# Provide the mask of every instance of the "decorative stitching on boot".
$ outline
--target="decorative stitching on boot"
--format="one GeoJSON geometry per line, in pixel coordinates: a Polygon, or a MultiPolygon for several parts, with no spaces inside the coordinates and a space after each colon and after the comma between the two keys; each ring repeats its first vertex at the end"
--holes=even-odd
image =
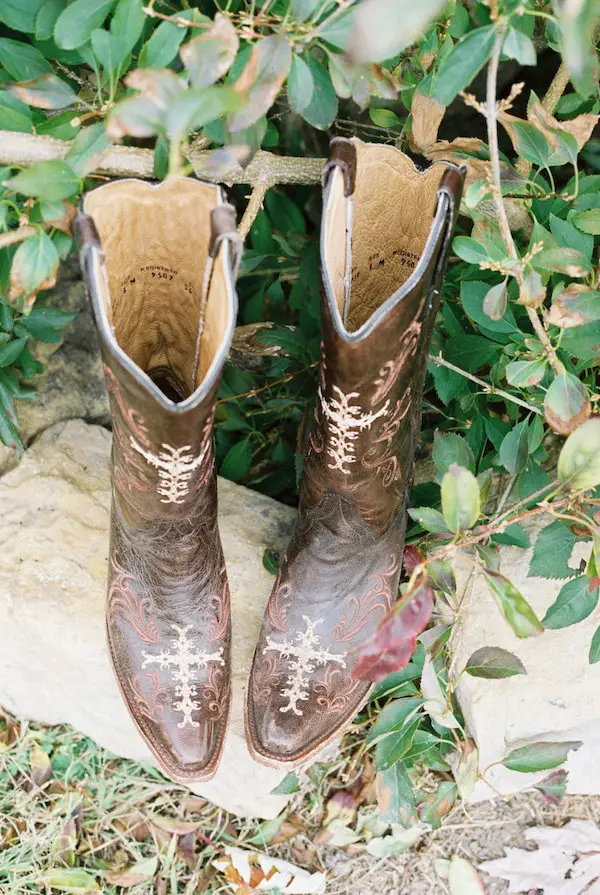
{"type": "Polygon", "coordinates": [[[351,404],[352,400],[360,397],[359,392],[351,392],[347,395],[336,385],[332,387],[334,395],[327,401],[319,388],[319,398],[323,414],[329,422],[327,437],[327,453],[331,460],[328,464],[330,469],[337,469],[347,476],[352,471],[346,467],[356,461],[356,448],[355,441],[360,433],[370,428],[377,419],[387,415],[390,403],[389,399],[376,413],[363,413],[360,404],[351,404]]]}
{"type": "Polygon", "coordinates": [[[147,460],[147,462],[158,470],[159,481],[157,489],[161,502],[180,504],[190,491],[190,480],[194,471],[203,463],[207,450],[207,444],[198,456],[194,457],[191,453],[191,446],[187,445],[179,448],[174,448],[165,443],[161,445],[162,450],[157,456],[148,450],[146,450],[131,436],[131,446],[147,460]]]}

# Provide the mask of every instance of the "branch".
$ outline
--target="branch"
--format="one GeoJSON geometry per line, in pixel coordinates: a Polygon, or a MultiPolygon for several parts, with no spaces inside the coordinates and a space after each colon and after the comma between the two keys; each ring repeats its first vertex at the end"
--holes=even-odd
{"type": "Polygon", "coordinates": [[[264,198],[269,188],[268,182],[259,182],[254,187],[250,197],[249,201],[239,225],[238,230],[240,237],[244,242],[257,216],[263,205],[264,198]]]}
{"type": "MultiPolygon", "coordinates": [[[[498,31],[487,71],[486,106],[486,115],[489,150],[492,174],[492,193],[496,206],[499,226],[504,243],[510,257],[518,261],[519,257],[512,235],[501,190],[500,160],[499,156],[497,122],[498,107],[496,97],[497,76],[500,57],[506,31],[506,25],[499,25],[498,31]]],[[[526,309],[533,328],[542,345],[549,362],[556,375],[560,373],[562,368],[550,339],[536,310],[526,304],[526,309]]],[[[523,266],[517,266],[514,275],[521,289],[523,282],[523,266]]]]}
{"type": "MultiPolygon", "coordinates": [[[[210,151],[199,151],[192,147],[189,156],[196,175],[205,181],[228,184],[249,184],[253,186],[259,183],[271,186],[278,184],[314,184],[319,182],[325,161],[321,158],[288,158],[274,155],[262,150],[256,153],[249,165],[245,169],[238,165],[215,176],[207,163],[212,154],[210,151]]],[[[0,130],[0,165],[28,166],[39,162],[64,158],[71,145],[69,141],[57,140],[51,137],[0,130]]],[[[93,173],[110,176],[154,179],[154,150],[144,148],[110,145],[93,173]]]]}
{"type": "Polygon", "coordinates": [[[481,386],[486,393],[497,395],[534,413],[542,416],[542,411],[535,406],[526,402],[519,398],[514,396],[509,393],[490,384],[470,373],[461,369],[440,356],[429,355],[429,360],[436,365],[446,368],[481,386]]]}
{"type": "Polygon", "coordinates": [[[17,242],[19,242],[37,233],[37,228],[33,226],[27,225],[5,233],[0,234],[0,249],[7,247],[17,242]]]}

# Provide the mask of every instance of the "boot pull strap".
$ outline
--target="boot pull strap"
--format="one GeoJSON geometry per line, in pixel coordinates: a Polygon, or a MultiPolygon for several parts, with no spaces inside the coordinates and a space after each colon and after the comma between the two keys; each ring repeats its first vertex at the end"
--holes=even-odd
{"type": "Polygon", "coordinates": [[[231,251],[231,260],[234,278],[237,278],[243,250],[243,242],[236,228],[236,213],[234,208],[229,202],[211,209],[211,230],[209,246],[209,256],[215,260],[222,242],[226,239],[230,241],[231,251]]]}
{"type": "Polygon", "coordinates": [[[340,137],[334,137],[330,143],[330,150],[329,159],[324,168],[322,177],[323,187],[325,187],[332,172],[338,166],[342,172],[344,183],[344,193],[345,197],[351,196],[354,192],[356,184],[357,162],[356,146],[350,140],[340,137]]]}
{"type": "Polygon", "coordinates": [[[450,243],[452,238],[461,200],[467,167],[454,165],[449,163],[441,179],[437,194],[438,198],[437,213],[442,203],[445,207],[445,225],[440,247],[435,264],[432,280],[432,287],[431,292],[432,302],[436,301],[447,266],[450,243]]]}

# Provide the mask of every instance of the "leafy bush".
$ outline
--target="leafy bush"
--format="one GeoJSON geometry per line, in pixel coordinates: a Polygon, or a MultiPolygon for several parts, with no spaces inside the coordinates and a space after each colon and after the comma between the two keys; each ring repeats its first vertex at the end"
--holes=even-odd
{"type": "MultiPolygon", "coordinates": [[[[548,0],[422,1],[372,0],[225,0],[212,2],[109,0],[2,0],[0,42],[0,260],[0,436],[5,443],[19,442],[13,400],[33,397],[29,384],[41,368],[31,353],[31,341],[57,339],[68,319],[47,302],[60,262],[72,248],[71,223],[79,194],[108,173],[127,173],[128,155],[105,157],[110,141],[126,141],[145,174],[190,173],[234,183],[234,201],[243,203],[242,183],[254,186],[240,229],[248,238],[239,284],[241,315],[232,363],[226,368],[217,415],[217,451],[221,474],[293,503],[299,469],[296,435],[314,393],[319,336],[318,199],[316,184],[329,130],[397,144],[426,160],[449,159],[467,165],[467,187],[432,348],[424,407],[422,442],[432,448],[437,480],[415,487],[409,532],[408,578],[397,614],[416,593],[436,588],[454,612],[452,560],[459,548],[471,548],[504,617],[520,638],[572,624],[588,616],[598,604],[600,447],[597,366],[600,349],[600,191],[600,143],[592,137],[599,118],[596,4],[565,0],[558,11],[548,0]],[[554,517],[536,539],[530,573],[565,580],[558,599],[541,621],[497,567],[497,544],[530,545],[523,520],[545,512],[554,517]],[[593,541],[592,557],[580,574],[566,565],[573,545],[581,537],[593,541]],[[569,435],[552,478],[553,433],[569,435]]],[[[379,685],[375,705],[386,705],[371,733],[385,789],[396,795],[386,814],[400,823],[416,815],[432,824],[477,778],[472,744],[466,739],[442,662],[448,633],[443,631],[392,681],[379,685]],[[423,761],[454,773],[432,797],[416,798],[406,770],[423,761]],[[414,683],[427,667],[429,697],[423,701],[414,683]]],[[[525,672],[517,658],[494,648],[477,652],[465,672],[490,678],[525,672]]],[[[507,757],[508,767],[553,769],[567,754],[559,748],[507,757]]],[[[600,628],[590,646],[590,662],[600,660],[600,628]]],[[[370,673],[385,674],[374,657],[370,673]]]]}

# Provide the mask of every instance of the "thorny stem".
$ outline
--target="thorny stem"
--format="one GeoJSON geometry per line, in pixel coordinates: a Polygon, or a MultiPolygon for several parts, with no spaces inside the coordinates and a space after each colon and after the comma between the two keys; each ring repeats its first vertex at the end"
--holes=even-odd
{"type": "MultiPolygon", "coordinates": [[[[487,72],[486,107],[486,117],[492,180],[492,193],[496,206],[499,226],[505,246],[510,257],[518,262],[519,256],[512,235],[501,190],[500,160],[498,143],[496,85],[500,57],[506,31],[506,23],[498,25],[498,30],[487,72]]],[[[550,339],[536,310],[527,305],[526,309],[533,328],[544,348],[544,351],[555,374],[559,374],[562,368],[550,339]]],[[[522,267],[516,267],[514,274],[521,290],[524,280],[522,267]]]]}

